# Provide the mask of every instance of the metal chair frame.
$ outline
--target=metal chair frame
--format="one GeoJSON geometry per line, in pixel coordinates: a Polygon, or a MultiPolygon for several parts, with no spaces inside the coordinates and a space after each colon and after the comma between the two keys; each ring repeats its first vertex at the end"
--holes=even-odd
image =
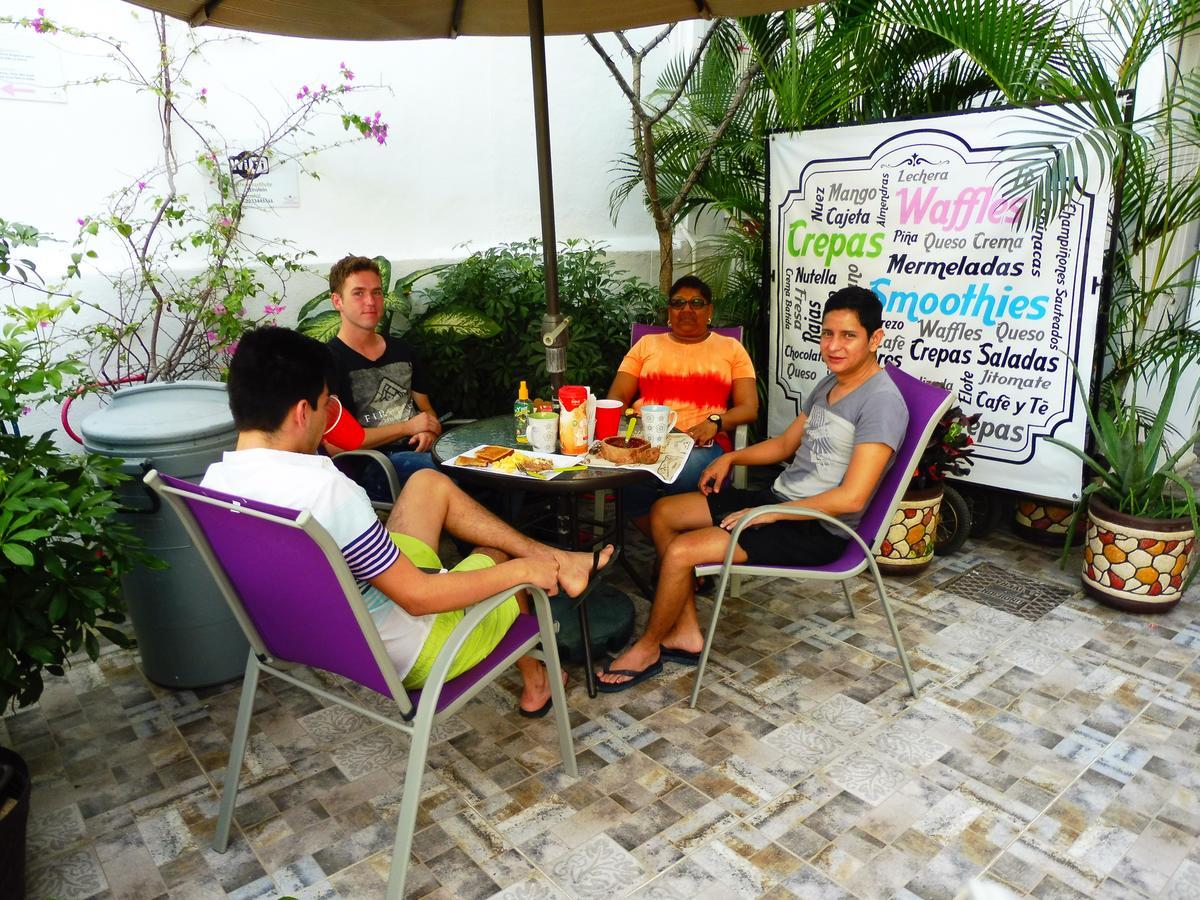
{"type": "Polygon", "coordinates": [[[925,421],[910,420],[902,447],[889,472],[904,467],[892,490],[886,491],[882,485],[864,513],[863,523],[878,515],[880,506],[886,504],[886,510],[867,542],[861,534],[836,518],[813,509],[785,505],[771,505],[754,508],[739,519],[733,530],[723,562],[698,565],[694,571],[699,576],[719,574],[713,609],[690,698],[690,706],[695,708],[715,634],[724,595],[731,576],[762,576],[841,581],[850,616],[857,617],[847,582],[864,571],[869,571],[891,632],[912,697],[918,697],[918,690],[875,557],[887,532],[895,511],[911,480],[913,469],[940,419],[952,402],[952,394],[942,389],[927,385],[893,367],[886,370],[903,392],[914,390],[916,384],[922,384],[922,389],[944,393],[939,405],[931,406],[925,421]],[[851,545],[857,545],[864,558],[845,569],[823,572],[824,567],[806,567],[759,566],[732,563],[738,536],[757,517],[776,513],[791,516],[811,518],[832,524],[846,533],[851,545]]]}
{"type": "MultiPolygon", "coordinates": [[[[308,511],[286,510],[206,489],[151,471],[145,477],[145,483],[165,499],[179,516],[248,639],[250,646],[213,845],[218,852],[226,851],[260,672],[264,672],[405,734],[411,739],[387,890],[388,900],[399,900],[403,895],[430,738],[435,725],[451,716],[519,658],[541,646],[538,656],[547,666],[560,751],[565,772],[573,778],[578,776],[565,693],[555,640],[555,629],[546,593],[534,584],[524,584],[489,597],[472,606],[454,629],[436,658],[423,689],[407,691],[392,663],[338,546],[308,511]],[[285,669],[300,666],[325,668],[318,663],[278,656],[254,620],[277,612],[288,612],[268,598],[242,596],[190,504],[213,506],[229,515],[251,517],[278,528],[303,532],[312,542],[314,554],[319,554],[337,583],[370,652],[376,685],[350,675],[345,676],[394,700],[399,721],[295,677],[285,669]],[[448,682],[445,677],[457,653],[472,630],[488,613],[522,587],[532,595],[536,618],[536,631],[509,647],[502,645],[476,667],[448,682]],[[450,685],[450,701],[441,706],[442,693],[450,685]],[[454,696],[461,678],[467,686],[454,696]]],[[[523,615],[514,626],[533,627],[523,615]]]]}

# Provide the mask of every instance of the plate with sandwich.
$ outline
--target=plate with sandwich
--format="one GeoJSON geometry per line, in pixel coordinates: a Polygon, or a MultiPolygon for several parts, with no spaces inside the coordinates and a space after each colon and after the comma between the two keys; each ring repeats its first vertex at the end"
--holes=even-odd
{"type": "Polygon", "coordinates": [[[545,480],[556,477],[564,472],[581,466],[582,457],[558,454],[540,453],[495,445],[483,444],[446,461],[444,465],[467,469],[483,470],[492,473],[545,480]]]}

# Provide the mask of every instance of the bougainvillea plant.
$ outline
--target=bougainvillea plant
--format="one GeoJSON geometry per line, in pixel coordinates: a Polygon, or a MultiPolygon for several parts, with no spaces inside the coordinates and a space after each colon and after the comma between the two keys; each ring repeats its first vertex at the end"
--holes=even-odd
{"type": "Polygon", "coordinates": [[[353,84],[354,74],[344,61],[328,83],[300,84],[278,110],[251,109],[249,119],[262,123],[259,134],[234,146],[218,122],[209,119],[215,92],[191,82],[187,68],[211,43],[251,40],[243,36],[198,37],[194,28],[180,32],[160,14],[154,14],[145,44],[84,31],[52,18],[39,8],[36,17],[0,17],[0,24],[89,45],[107,59],[113,70],[84,84],[121,85],[155,98],[160,132],[159,157],[115,190],[101,210],[82,216],[66,277],[80,277],[81,267],[100,257],[95,267],[111,288],[109,297],[73,296],[88,312],[86,324],[61,333],[68,352],[83,358],[94,382],[175,381],[191,377],[221,377],[242,333],[259,324],[274,323],[285,307],[287,282],[312,254],[282,238],[252,233],[246,226],[255,178],[290,162],[314,177],[313,157],[343,143],[366,140],[384,146],[389,131],[380,111],[360,112],[351,108],[369,88],[353,84]]]}

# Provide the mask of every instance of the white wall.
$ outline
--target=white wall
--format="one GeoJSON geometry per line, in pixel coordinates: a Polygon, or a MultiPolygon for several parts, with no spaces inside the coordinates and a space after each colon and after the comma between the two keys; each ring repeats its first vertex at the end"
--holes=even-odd
{"type": "MultiPolygon", "coordinates": [[[[401,272],[426,261],[457,258],[500,242],[540,236],[528,40],[513,38],[361,43],[254,36],[213,46],[187,70],[194,90],[207,87],[209,102],[201,111],[231,140],[259,137],[262,122],[277,120],[302,84],[339,83],[338,66],[343,61],[357,74],[354,83],[386,86],[351,103],[354,110],[368,115],[379,109],[391,128],[386,148],[366,141],[315,157],[319,181],[301,177],[299,207],[252,212],[245,221],[248,231],[285,238],[317,253],[312,266],[319,272],[346,252],[387,255],[401,272]]],[[[48,278],[61,275],[81,217],[101,210],[108,195],[157,165],[161,154],[153,100],[118,83],[69,87],[63,103],[13,100],[0,83],[0,218],[31,224],[63,241],[29,252],[48,278]]],[[[656,238],[638,197],[629,199],[616,226],[608,215],[612,163],[630,142],[626,100],[596,54],[577,36],[546,40],[558,239],[589,238],[605,243],[620,264],[652,280],[657,276],[656,238]]],[[[59,0],[48,10],[57,22],[116,36],[139,61],[152,68],[155,43],[150,15],[118,0],[59,0]]],[[[0,27],[0,50],[22,40],[68,83],[84,81],[115,68],[77,39],[0,27]]],[[[296,281],[288,313],[322,287],[319,276],[296,281]]],[[[0,0],[0,15],[29,16],[34,8],[27,0],[0,0]]],[[[104,280],[94,276],[74,284],[94,299],[104,296],[104,280]]],[[[51,410],[24,423],[28,430],[54,425],[57,415],[51,410]]],[[[100,247],[99,267],[120,262],[115,248],[100,247]]],[[[694,28],[684,25],[672,39],[680,45],[693,38],[694,28]]],[[[664,47],[654,53],[661,66],[675,50],[664,47]]],[[[324,134],[334,139],[343,133],[336,122],[324,134]]],[[[171,31],[177,38],[185,27],[172,21],[171,31]]]]}
{"type": "MultiPolygon", "coordinates": [[[[278,232],[326,257],[367,245],[411,258],[447,257],[467,243],[476,248],[537,233],[539,223],[528,41],[517,38],[364,43],[253,36],[249,45],[240,41],[209,48],[203,61],[188,70],[194,86],[208,87],[208,114],[232,137],[240,126],[254,130],[253,108],[274,119],[301,84],[338,83],[338,63],[344,61],[356,72],[355,85],[380,84],[390,87],[351,104],[365,113],[379,109],[392,128],[387,147],[364,143],[317,158],[321,182],[301,181],[302,205],[270,216],[278,232]]],[[[110,191],[157,161],[158,150],[152,103],[118,84],[71,88],[65,104],[0,101],[6,183],[3,202],[7,218],[35,222],[55,234],[72,235],[78,215],[95,208],[110,191]],[[21,171],[37,178],[11,177],[21,171]]],[[[603,240],[620,250],[641,250],[654,246],[649,220],[632,204],[614,227],[607,210],[611,162],[628,144],[629,125],[624,99],[599,60],[579,36],[547,39],[556,204],[560,237],[585,236],[603,240]]],[[[51,9],[56,19],[124,37],[143,60],[154,48],[148,15],[116,0],[63,0],[51,9]]],[[[101,67],[79,51],[84,45],[67,37],[30,35],[31,40],[60,47],[66,79],[86,78],[101,67]]],[[[28,3],[0,0],[0,14],[29,14],[28,3]]]]}

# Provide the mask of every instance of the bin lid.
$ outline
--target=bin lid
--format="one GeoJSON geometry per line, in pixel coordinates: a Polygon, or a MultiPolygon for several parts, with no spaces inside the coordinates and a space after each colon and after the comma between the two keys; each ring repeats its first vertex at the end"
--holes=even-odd
{"type": "Polygon", "coordinates": [[[173,442],[188,442],[229,433],[235,431],[224,384],[213,382],[185,381],[127,387],[116,392],[108,405],[89,416],[82,422],[81,432],[89,448],[113,450],[167,445],[173,442]]]}

